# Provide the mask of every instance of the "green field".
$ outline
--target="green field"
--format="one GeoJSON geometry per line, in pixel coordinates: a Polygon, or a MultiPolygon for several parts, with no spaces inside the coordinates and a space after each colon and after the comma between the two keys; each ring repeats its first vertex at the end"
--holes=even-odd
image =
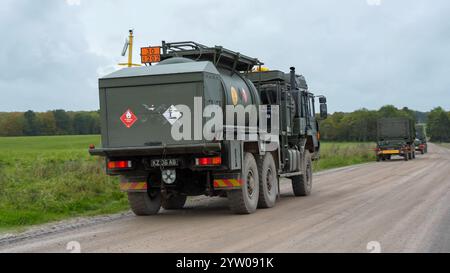
{"type": "MultiPolygon", "coordinates": [[[[55,136],[53,137],[28,137],[0,138],[0,230],[15,228],[53,221],[71,217],[111,213],[122,211],[128,209],[126,195],[119,191],[117,179],[106,176],[104,170],[104,161],[100,158],[88,156],[87,147],[91,144],[99,145],[100,140],[99,136],[55,136]]],[[[372,145],[367,143],[322,143],[321,160],[314,164],[315,171],[361,163],[374,160],[372,145]]]]}
{"type": "Polygon", "coordinates": [[[374,148],[376,147],[375,143],[362,143],[340,142],[321,142],[321,155],[319,161],[314,162],[314,171],[319,171],[328,169],[341,167],[369,162],[376,160],[375,155],[374,148]]]}
{"type": "Polygon", "coordinates": [[[75,216],[89,215],[118,212],[127,208],[126,196],[118,190],[116,179],[107,177],[102,169],[104,165],[102,159],[88,156],[87,147],[91,144],[97,144],[101,141],[98,136],[56,136],[54,137],[30,137],[0,138],[0,229],[6,229],[42,223],[75,216]]]}
{"type": "Polygon", "coordinates": [[[439,145],[444,147],[450,149],[450,143],[439,143],[439,145]]]}

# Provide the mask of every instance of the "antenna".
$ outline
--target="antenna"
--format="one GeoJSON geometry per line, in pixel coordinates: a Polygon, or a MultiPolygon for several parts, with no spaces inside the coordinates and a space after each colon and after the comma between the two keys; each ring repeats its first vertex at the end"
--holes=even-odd
{"type": "Polygon", "coordinates": [[[125,41],[121,56],[123,57],[125,56],[129,46],[129,40],[127,39],[125,39],[125,41]]]}

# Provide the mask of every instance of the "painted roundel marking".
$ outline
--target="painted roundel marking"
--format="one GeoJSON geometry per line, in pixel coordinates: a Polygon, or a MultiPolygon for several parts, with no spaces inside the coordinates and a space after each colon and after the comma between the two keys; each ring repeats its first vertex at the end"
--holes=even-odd
{"type": "Polygon", "coordinates": [[[235,87],[232,86],[231,89],[231,96],[233,105],[236,106],[238,103],[238,93],[235,87]]]}
{"type": "Polygon", "coordinates": [[[246,103],[248,102],[248,98],[247,93],[245,88],[242,88],[240,89],[242,98],[245,104],[246,103]]]}

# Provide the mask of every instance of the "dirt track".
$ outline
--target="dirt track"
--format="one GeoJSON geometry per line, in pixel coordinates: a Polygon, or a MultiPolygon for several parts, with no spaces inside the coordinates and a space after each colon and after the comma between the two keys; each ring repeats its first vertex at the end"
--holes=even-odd
{"type": "Polygon", "coordinates": [[[65,247],[69,241],[79,241],[82,252],[368,252],[367,246],[370,241],[379,241],[382,252],[450,252],[450,150],[430,144],[430,153],[408,162],[397,160],[390,162],[372,163],[320,173],[314,177],[313,196],[301,198],[293,197],[289,181],[284,181],[282,185],[282,196],[275,208],[260,210],[251,215],[232,215],[227,208],[226,199],[208,199],[202,198],[191,201],[186,209],[174,211],[162,211],[159,216],[139,218],[128,214],[108,222],[52,233],[7,244],[0,242],[0,252],[68,252],[65,247]]]}

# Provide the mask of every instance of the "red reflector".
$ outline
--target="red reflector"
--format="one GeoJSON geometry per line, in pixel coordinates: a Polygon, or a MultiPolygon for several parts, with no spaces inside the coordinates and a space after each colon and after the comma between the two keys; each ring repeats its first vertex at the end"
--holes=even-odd
{"type": "Polygon", "coordinates": [[[108,164],[108,169],[120,169],[131,168],[132,166],[131,161],[109,161],[108,164]]]}
{"type": "Polygon", "coordinates": [[[197,158],[196,161],[196,165],[201,166],[222,165],[222,161],[221,157],[207,157],[205,158],[197,158]]]}

